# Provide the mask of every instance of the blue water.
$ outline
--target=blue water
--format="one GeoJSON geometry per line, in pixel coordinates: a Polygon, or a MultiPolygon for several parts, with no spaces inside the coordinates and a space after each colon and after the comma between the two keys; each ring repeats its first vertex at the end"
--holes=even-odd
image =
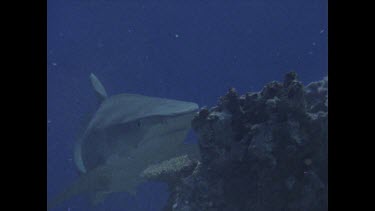
{"type": "MultiPolygon", "coordinates": [[[[196,102],[201,106],[213,106],[221,95],[225,94],[228,88],[235,87],[240,94],[250,91],[259,91],[264,84],[273,80],[282,80],[285,73],[294,70],[298,73],[300,80],[304,83],[322,79],[328,72],[327,37],[327,0],[210,0],[148,0],[48,0],[48,26],[47,51],[48,117],[47,121],[48,133],[48,197],[54,196],[78,177],[72,158],[73,145],[87,118],[97,107],[95,96],[88,79],[89,73],[94,72],[102,82],[110,95],[124,92],[196,102]]],[[[125,193],[115,194],[95,208],[91,208],[87,199],[83,196],[74,197],[54,210],[67,210],[76,211],[97,210],[152,211],[160,210],[168,196],[165,184],[149,183],[140,186],[136,198],[125,193]]]]}

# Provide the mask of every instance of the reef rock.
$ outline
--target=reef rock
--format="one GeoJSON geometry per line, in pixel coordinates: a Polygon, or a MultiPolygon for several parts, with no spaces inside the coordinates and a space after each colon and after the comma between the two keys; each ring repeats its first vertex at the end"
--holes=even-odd
{"type": "Polygon", "coordinates": [[[201,158],[200,163],[189,161],[187,157],[182,157],[158,167],[147,169],[148,175],[158,175],[162,178],[169,178],[173,175],[170,183],[171,195],[165,210],[194,211],[241,211],[245,210],[260,211],[280,210],[297,211],[319,211],[328,209],[328,179],[327,175],[328,139],[328,77],[305,86],[297,80],[297,73],[291,72],[286,75],[283,82],[272,82],[268,84],[259,92],[252,92],[239,96],[234,89],[230,89],[226,95],[220,98],[218,105],[209,109],[204,108],[196,115],[192,123],[193,128],[198,135],[201,158]],[[181,176],[176,176],[178,171],[185,168],[190,170],[181,176]],[[173,162],[180,163],[171,168],[173,162]],[[154,174],[149,172],[159,172],[154,174]]]}
{"type": "Polygon", "coordinates": [[[141,177],[143,177],[149,180],[165,182],[170,183],[177,182],[182,178],[187,176],[190,175],[196,165],[197,165],[197,161],[189,158],[187,154],[182,156],[176,157],[160,163],[158,164],[152,165],[147,168],[141,173],[141,177]]]}

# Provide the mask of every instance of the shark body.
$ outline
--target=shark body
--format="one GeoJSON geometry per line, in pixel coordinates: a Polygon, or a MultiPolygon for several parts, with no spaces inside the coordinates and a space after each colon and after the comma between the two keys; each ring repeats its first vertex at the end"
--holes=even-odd
{"type": "Polygon", "coordinates": [[[191,121],[199,107],[196,103],[132,94],[121,94],[108,97],[103,86],[94,74],[90,74],[90,80],[101,103],[97,111],[92,118],[82,136],[76,143],[74,151],[74,162],[81,175],[79,179],[48,204],[49,209],[78,194],[88,193],[93,204],[101,203],[108,194],[119,192],[128,192],[134,195],[137,186],[146,180],[139,175],[149,166],[183,154],[187,154],[199,157],[198,148],[195,144],[185,144],[184,140],[191,126],[191,121]]]}

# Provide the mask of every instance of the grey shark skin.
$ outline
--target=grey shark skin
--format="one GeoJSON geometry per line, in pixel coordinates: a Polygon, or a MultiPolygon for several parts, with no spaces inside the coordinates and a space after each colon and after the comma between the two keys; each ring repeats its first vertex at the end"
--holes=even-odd
{"type": "Polygon", "coordinates": [[[104,88],[96,77],[91,73],[90,80],[101,103],[97,111],[89,123],[84,133],[76,143],[74,153],[74,160],[77,168],[81,174],[79,179],[47,205],[49,209],[78,194],[88,193],[93,204],[101,202],[108,194],[118,192],[128,192],[134,195],[137,186],[146,180],[139,176],[143,170],[152,165],[182,154],[188,154],[199,159],[198,145],[194,144],[185,144],[184,139],[191,126],[191,121],[199,107],[196,103],[132,94],[121,94],[108,97],[104,88]]]}

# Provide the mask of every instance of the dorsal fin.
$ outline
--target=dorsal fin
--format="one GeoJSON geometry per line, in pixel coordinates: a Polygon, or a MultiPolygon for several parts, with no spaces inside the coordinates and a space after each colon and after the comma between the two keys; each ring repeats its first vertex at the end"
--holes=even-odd
{"type": "Polygon", "coordinates": [[[107,93],[104,87],[97,77],[92,73],[90,75],[90,80],[96,94],[100,102],[102,102],[108,97],[107,94],[107,93]]]}

